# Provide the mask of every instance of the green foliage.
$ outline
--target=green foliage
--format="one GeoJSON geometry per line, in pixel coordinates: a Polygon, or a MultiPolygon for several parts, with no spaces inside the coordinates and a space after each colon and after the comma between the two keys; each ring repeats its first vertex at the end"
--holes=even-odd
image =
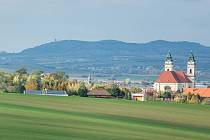
{"type": "Polygon", "coordinates": [[[57,90],[66,90],[66,85],[68,81],[68,77],[65,73],[61,72],[55,72],[57,73],[53,73],[47,74],[43,76],[41,81],[42,87],[42,89],[57,90]]]}
{"type": "Polygon", "coordinates": [[[131,87],[130,92],[135,93],[141,93],[142,91],[142,89],[138,87],[131,87]]]}
{"type": "Polygon", "coordinates": [[[163,98],[167,98],[170,99],[171,97],[171,92],[164,92],[163,94],[163,98]]]}
{"type": "Polygon", "coordinates": [[[81,85],[78,90],[78,95],[81,97],[87,97],[87,94],[88,90],[84,84],[81,84],[81,85]]]}
{"type": "Polygon", "coordinates": [[[131,93],[127,88],[123,88],[122,91],[123,94],[125,95],[124,98],[130,100],[132,99],[131,94],[131,93]]]}
{"type": "Polygon", "coordinates": [[[15,73],[20,74],[20,75],[27,74],[27,69],[25,68],[20,68],[22,69],[18,69],[15,73]]]}
{"type": "MultiPolygon", "coordinates": [[[[122,97],[123,93],[122,94],[121,90],[118,85],[115,84],[111,85],[111,87],[106,90],[114,97],[122,97]]],[[[123,97],[124,97],[124,96],[123,95],[123,97]]]]}

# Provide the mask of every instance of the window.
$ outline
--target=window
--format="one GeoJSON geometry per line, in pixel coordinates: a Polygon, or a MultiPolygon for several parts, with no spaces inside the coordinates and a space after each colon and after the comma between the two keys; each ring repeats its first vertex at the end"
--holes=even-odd
{"type": "Polygon", "coordinates": [[[192,74],[192,69],[190,69],[190,74],[192,74]]]}

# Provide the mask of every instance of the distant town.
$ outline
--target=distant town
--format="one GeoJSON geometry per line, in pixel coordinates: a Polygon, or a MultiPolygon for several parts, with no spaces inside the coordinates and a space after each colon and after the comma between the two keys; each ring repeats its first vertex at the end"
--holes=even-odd
{"type": "Polygon", "coordinates": [[[78,78],[73,78],[63,72],[56,72],[46,73],[42,71],[38,70],[34,70],[32,73],[28,73],[26,68],[22,68],[13,73],[9,72],[1,72],[1,79],[0,88],[1,92],[12,93],[35,94],[41,95],[64,96],[71,96],[75,95],[85,97],[108,98],[118,98],[139,101],[158,101],[156,100],[166,101],[194,103],[204,103],[208,104],[210,96],[210,85],[208,82],[202,83],[197,82],[198,75],[196,70],[197,68],[197,62],[192,51],[189,54],[186,64],[186,71],[176,70],[174,64],[174,60],[170,51],[169,51],[165,58],[164,66],[163,69],[165,70],[156,76],[154,75],[155,80],[150,79],[136,80],[132,80],[128,78],[123,80],[116,80],[114,76],[109,79],[96,79],[94,75],[90,74],[86,77],[78,78]]]}

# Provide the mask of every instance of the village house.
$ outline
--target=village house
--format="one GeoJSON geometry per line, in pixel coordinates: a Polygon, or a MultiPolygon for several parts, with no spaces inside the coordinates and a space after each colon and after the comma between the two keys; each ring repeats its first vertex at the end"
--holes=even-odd
{"type": "Polygon", "coordinates": [[[145,101],[145,95],[142,91],[142,93],[134,93],[130,94],[132,95],[132,100],[139,101],[145,101]]]}
{"type": "Polygon", "coordinates": [[[153,96],[155,93],[153,89],[148,88],[144,88],[143,90],[142,88],[142,92],[135,93],[131,93],[131,96],[132,100],[139,101],[146,101],[147,97],[153,97],[153,96]]]}
{"type": "Polygon", "coordinates": [[[184,94],[191,94],[198,95],[202,98],[209,98],[210,100],[210,88],[185,88],[184,90],[184,94]]]}
{"type": "Polygon", "coordinates": [[[186,88],[193,88],[195,87],[195,83],[196,77],[195,70],[196,62],[193,53],[191,52],[188,59],[187,66],[187,73],[186,73],[183,71],[175,71],[173,67],[173,61],[172,56],[170,52],[168,52],[168,53],[165,60],[165,69],[158,77],[154,84],[154,90],[157,92],[183,92],[183,89],[186,88]]]}

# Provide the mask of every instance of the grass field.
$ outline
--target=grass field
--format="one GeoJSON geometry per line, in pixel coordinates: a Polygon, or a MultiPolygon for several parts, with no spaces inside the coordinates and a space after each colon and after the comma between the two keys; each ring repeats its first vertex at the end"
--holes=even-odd
{"type": "Polygon", "coordinates": [[[210,106],[168,103],[148,102],[143,103],[123,100],[99,99],[72,97],[58,97],[40,96],[28,95],[6,94],[0,94],[0,140],[48,140],[46,139],[55,140],[104,140],[153,140],[210,140],[210,106]]]}

